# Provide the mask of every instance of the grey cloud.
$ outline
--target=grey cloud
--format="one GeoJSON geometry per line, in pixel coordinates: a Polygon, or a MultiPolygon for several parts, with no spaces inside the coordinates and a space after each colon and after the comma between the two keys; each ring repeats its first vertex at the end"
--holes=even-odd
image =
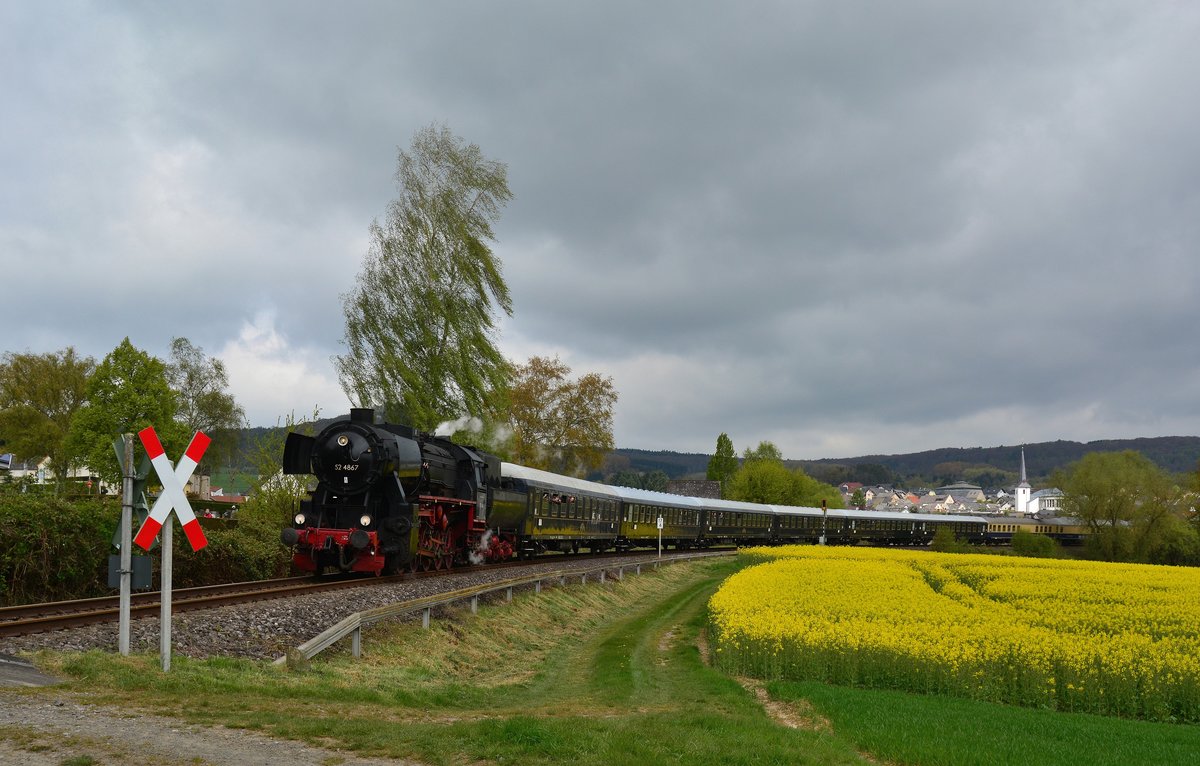
{"type": "Polygon", "coordinates": [[[496,230],[517,313],[505,328],[533,348],[558,348],[580,369],[619,372],[618,444],[708,450],[721,430],[778,439],[786,454],[814,458],[813,445],[855,446],[862,453],[1049,438],[1119,437],[1200,430],[1194,392],[1200,369],[1188,331],[1197,325],[1200,107],[1187,88],[1199,61],[1200,12],[1174,3],[865,4],[768,2],[709,7],[686,3],[571,5],[550,2],[425,4],[261,3],[10,6],[0,12],[0,74],[15,115],[0,128],[0,246],[12,350],[46,351],[70,343],[100,357],[126,336],[160,354],[171,335],[186,335],[212,352],[228,343],[262,309],[274,309],[277,331],[311,360],[337,354],[342,325],[339,294],[350,287],[365,249],[367,227],[392,198],[396,151],[422,126],[438,120],[508,166],[515,197],[496,230]],[[151,288],[159,274],[175,288],[151,288]]]}

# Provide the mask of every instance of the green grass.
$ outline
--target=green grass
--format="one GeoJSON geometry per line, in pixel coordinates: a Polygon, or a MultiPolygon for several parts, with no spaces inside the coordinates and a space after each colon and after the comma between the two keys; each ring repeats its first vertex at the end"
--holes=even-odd
{"type": "Polygon", "coordinates": [[[946,766],[1034,766],[1040,764],[1095,766],[1127,766],[1138,764],[1193,766],[1200,762],[1200,727],[1149,722],[1018,707],[956,698],[848,688],[815,683],[778,682],[767,685],[774,698],[795,703],[806,700],[842,734],[851,738],[857,747],[889,762],[946,766]]]}
{"type": "Polygon", "coordinates": [[[73,679],[69,687],[94,700],[173,715],[198,723],[222,724],[370,755],[415,759],[432,765],[510,763],[620,766],[624,764],[841,764],[866,762],[861,752],[891,764],[1194,763],[1200,748],[1200,727],[1170,726],[1019,709],[956,700],[802,684],[775,684],[768,687],[783,703],[772,713],[809,724],[800,728],[783,727],[744,686],[707,666],[701,655],[706,604],[714,589],[740,565],[729,560],[676,566],[615,582],[546,589],[541,595],[519,595],[512,604],[483,605],[477,617],[464,608],[434,622],[429,631],[409,622],[379,627],[364,635],[364,658],[354,659],[343,646],[300,673],[249,660],[175,658],[170,674],[160,673],[156,654],[124,658],[106,653],[43,655],[39,663],[73,679]]]}

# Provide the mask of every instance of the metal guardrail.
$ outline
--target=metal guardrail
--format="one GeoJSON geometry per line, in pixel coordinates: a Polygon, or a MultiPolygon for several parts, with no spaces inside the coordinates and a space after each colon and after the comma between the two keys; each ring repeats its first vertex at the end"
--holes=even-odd
{"type": "Polygon", "coordinates": [[[362,628],[382,620],[416,612],[422,612],[422,628],[429,628],[433,608],[469,599],[472,613],[477,613],[479,597],[500,591],[506,591],[506,601],[511,601],[513,589],[533,585],[536,593],[540,593],[544,582],[558,580],[560,586],[578,577],[580,584],[586,584],[590,575],[602,583],[606,581],[608,574],[614,572],[617,580],[623,580],[626,569],[640,575],[643,567],[652,567],[657,571],[661,565],[707,558],[735,555],[736,552],[707,552],[622,564],[604,564],[586,569],[559,570],[505,580],[391,604],[352,614],[273,662],[277,665],[291,665],[300,660],[309,660],[347,636],[351,636],[353,657],[361,657],[362,628]]]}

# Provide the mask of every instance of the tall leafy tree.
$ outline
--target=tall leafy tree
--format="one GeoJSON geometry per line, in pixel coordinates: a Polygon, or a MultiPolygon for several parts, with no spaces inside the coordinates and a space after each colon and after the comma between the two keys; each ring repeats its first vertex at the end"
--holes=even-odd
{"type": "Polygon", "coordinates": [[[557,358],[535,357],[522,365],[516,365],[509,393],[509,425],[512,431],[510,457],[515,462],[561,473],[582,475],[601,466],[606,454],[614,448],[613,427],[613,411],[618,395],[611,378],[590,372],[572,381],[569,367],[557,358]]]}
{"type": "Polygon", "coordinates": [[[744,453],[742,466],[732,478],[725,494],[728,499],[771,504],[816,507],[824,500],[829,508],[842,508],[844,504],[840,493],[836,488],[813,479],[799,469],[788,469],[777,446],[765,440],[752,450],[748,448],[744,453]]]}
{"type": "Polygon", "coordinates": [[[743,454],[743,460],[747,462],[759,461],[783,464],[783,457],[781,452],[777,446],[772,442],[768,441],[762,441],[753,449],[747,448],[743,454]]]}
{"type": "Polygon", "coordinates": [[[68,441],[73,453],[79,455],[92,472],[113,486],[119,481],[121,472],[112,448],[112,440],[122,433],[136,433],[149,425],[154,427],[164,445],[176,460],[186,445],[183,429],[175,423],[176,398],[168,383],[166,365],[160,360],[134,347],[126,337],[98,366],[89,380],[86,392],[86,402],[76,413],[71,424],[68,441]]]}
{"type": "Polygon", "coordinates": [[[67,439],[72,418],[84,402],[88,379],[95,368],[95,360],[90,357],[79,357],[72,346],[61,351],[37,355],[5,353],[0,362],[0,438],[7,442],[3,451],[12,452],[22,459],[38,460],[47,456],[60,484],[68,473],[73,462],[67,439]]]}
{"type": "Polygon", "coordinates": [[[1165,472],[1140,453],[1128,450],[1122,452],[1090,453],[1071,467],[1058,482],[1064,493],[1064,509],[1069,515],[1076,516],[1087,525],[1091,533],[1088,543],[1093,553],[1106,560],[1152,560],[1167,533],[1173,534],[1179,526],[1171,519],[1182,520],[1186,514],[1185,498],[1165,472]]]}
{"type": "Polygon", "coordinates": [[[168,381],[176,397],[176,419],[187,434],[202,431],[214,440],[205,454],[203,464],[219,465],[234,454],[238,448],[239,430],[247,425],[244,410],[228,390],[228,376],[222,360],[207,357],[201,348],[194,346],[187,338],[173,338],[171,346],[171,360],[166,370],[168,381]]]}
{"type": "Polygon", "coordinates": [[[706,477],[709,481],[720,481],[723,488],[736,472],[739,464],[731,439],[726,433],[722,432],[717,439],[715,453],[708,463],[706,477]]]}
{"type": "Polygon", "coordinates": [[[489,247],[501,209],[511,198],[504,164],[485,158],[477,145],[466,143],[443,126],[430,126],[417,133],[409,151],[400,150],[396,175],[399,196],[389,204],[385,216],[370,225],[370,246],[354,289],[344,299],[346,353],[336,360],[342,388],[358,406],[383,406],[390,420],[406,421],[425,431],[464,415],[483,415],[494,392],[507,384],[508,366],[495,344],[497,310],[512,314],[511,300],[499,260],[489,247]]]}
{"type": "Polygon", "coordinates": [[[855,509],[864,509],[866,504],[865,494],[861,487],[854,489],[850,502],[855,509]]]}

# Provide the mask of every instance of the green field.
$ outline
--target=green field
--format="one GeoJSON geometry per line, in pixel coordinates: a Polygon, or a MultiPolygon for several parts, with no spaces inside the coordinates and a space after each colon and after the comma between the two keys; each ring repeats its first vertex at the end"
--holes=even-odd
{"type": "Polygon", "coordinates": [[[173,714],[192,722],[240,727],[370,755],[410,758],[428,764],[683,764],[901,763],[910,764],[1195,764],[1200,750],[1200,727],[1128,721],[923,696],[804,684],[744,685],[710,668],[705,659],[705,607],[710,594],[740,564],[723,561],[680,565],[616,582],[555,588],[482,608],[477,616],[461,609],[436,620],[429,631],[409,623],[380,627],[364,636],[364,658],[354,659],[344,650],[316,659],[307,671],[288,671],[266,663],[223,659],[196,662],[177,656],[170,675],[159,673],[157,655],[122,658],[104,653],[43,655],[39,664],[71,679],[68,687],[95,701],[173,714]]]}

